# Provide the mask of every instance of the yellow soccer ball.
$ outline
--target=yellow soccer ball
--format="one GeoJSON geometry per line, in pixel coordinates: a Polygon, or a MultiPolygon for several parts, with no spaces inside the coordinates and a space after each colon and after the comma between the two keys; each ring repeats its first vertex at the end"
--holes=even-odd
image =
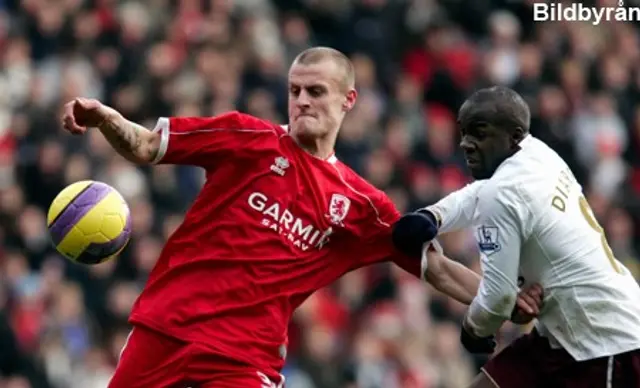
{"type": "Polygon", "coordinates": [[[47,223],[50,236],[56,250],[71,261],[84,264],[96,264],[104,262],[118,255],[126,246],[131,236],[131,217],[129,208],[126,202],[119,192],[105,183],[87,180],[74,183],[68,186],[57,195],[50,206],[47,218],[47,223]]]}

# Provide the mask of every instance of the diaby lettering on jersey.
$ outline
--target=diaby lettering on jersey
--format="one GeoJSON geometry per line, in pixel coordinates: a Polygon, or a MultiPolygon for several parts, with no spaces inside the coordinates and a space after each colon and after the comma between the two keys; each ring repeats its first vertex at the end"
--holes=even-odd
{"type": "Polygon", "coordinates": [[[310,223],[306,223],[300,218],[292,214],[288,209],[284,208],[277,202],[270,200],[265,194],[258,192],[252,192],[248,198],[248,203],[251,208],[261,213],[263,217],[260,224],[278,233],[297,247],[306,252],[311,247],[321,248],[328,243],[332,231],[331,227],[323,232],[310,223]]]}

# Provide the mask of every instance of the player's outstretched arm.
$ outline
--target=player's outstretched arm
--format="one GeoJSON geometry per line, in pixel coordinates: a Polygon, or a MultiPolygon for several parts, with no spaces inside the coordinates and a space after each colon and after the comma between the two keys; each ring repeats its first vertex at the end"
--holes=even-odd
{"type": "Polygon", "coordinates": [[[433,205],[404,215],[393,225],[392,238],[396,249],[410,256],[415,256],[419,255],[424,244],[434,239],[437,235],[461,229],[466,228],[472,223],[476,208],[478,191],[484,186],[485,181],[476,181],[448,195],[433,205]]]}
{"type": "Polygon", "coordinates": [[[479,191],[487,181],[480,180],[469,184],[462,188],[449,194],[433,205],[417,210],[423,212],[427,211],[434,215],[437,221],[438,233],[441,234],[467,228],[472,224],[473,219],[476,209],[477,198],[479,191]]]}
{"type": "Polygon", "coordinates": [[[470,306],[463,326],[470,336],[482,338],[494,335],[505,321],[512,319],[514,306],[516,306],[519,292],[518,279],[522,242],[528,238],[531,222],[531,212],[526,202],[520,196],[519,186],[508,183],[494,183],[490,186],[485,186],[478,202],[477,210],[478,214],[476,237],[481,253],[482,280],[476,297],[470,306]]]}
{"type": "MultiPolygon", "coordinates": [[[[425,280],[432,285],[439,291],[449,296],[466,305],[470,305],[475,297],[479,288],[481,279],[478,274],[461,264],[447,257],[438,249],[430,249],[427,253],[427,262],[425,274],[425,280]]],[[[516,300],[516,304],[511,315],[511,321],[517,324],[525,324],[529,322],[538,315],[542,306],[543,290],[539,284],[531,284],[519,292],[516,300]]]]}
{"type": "Polygon", "coordinates": [[[152,162],[156,157],[159,151],[161,139],[160,133],[151,131],[138,124],[132,122],[123,117],[118,111],[94,99],[77,98],[64,105],[63,124],[64,129],[73,134],[84,134],[88,128],[97,127],[115,150],[126,159],[137,164],[147,164],[152,162]]]}
{"type": "Polygon", "coordinates": [[[428,251],[428,265],[425,274],[426,281],[432,285],[439,291],[449,296],[466,305],[471,304],[480,284],[480,276],[463,265],[448,258],[441,253],[436,251],[428,251]]]}

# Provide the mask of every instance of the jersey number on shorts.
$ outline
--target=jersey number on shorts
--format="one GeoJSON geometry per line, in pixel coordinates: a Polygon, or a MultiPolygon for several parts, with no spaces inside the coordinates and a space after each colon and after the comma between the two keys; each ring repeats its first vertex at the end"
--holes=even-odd
{"type": "Polygon", "coordinates": [[[617,261],[614,256],[613,252],[607,240],[603,229],[597,221],[589,204],[584,196],[580,196],[579,201],[580,209],[583,215],[587,222],[594,230],[600,234],[601,238],[601,242],[606,255],[615,271],[620,274],[623,273],[617,261]]]}

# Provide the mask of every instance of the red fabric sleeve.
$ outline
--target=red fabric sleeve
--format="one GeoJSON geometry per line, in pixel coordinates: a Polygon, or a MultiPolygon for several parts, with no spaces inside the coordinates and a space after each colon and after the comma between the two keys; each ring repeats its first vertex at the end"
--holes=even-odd
{"type": "Polygon", "coordinates": [[[277,137],[283,129],[276,125],[254,117],[234,111],[213,117],[180,117],[160,118],[154,130],[161,133],[160,151],[153,163],[193,165],[207,168],[214,167],[219,160],[226,155],[231,155],[238,152],[249,151],[252,147],[264,142],[265,137],[277,137]]]}
{"type": "Polygon", "coordinates": [[[420,257],[413,258],[405,255],[397,250],[393,244],[391,236],[392,228],[393,224],[400,218],[400,214],[391,200],[383,192],[376,192],[369,196],[373,208],[372,214],[374,221],[366,225],[362,225],[365,229],[361,234],[365,237],[360,241],[354,241],[352,252],[348,255],[353,258],[357,258],[356,267],[360,267],[380,262],[391,261],[416,277],[421,278],[422,274],[420,257]]]}

